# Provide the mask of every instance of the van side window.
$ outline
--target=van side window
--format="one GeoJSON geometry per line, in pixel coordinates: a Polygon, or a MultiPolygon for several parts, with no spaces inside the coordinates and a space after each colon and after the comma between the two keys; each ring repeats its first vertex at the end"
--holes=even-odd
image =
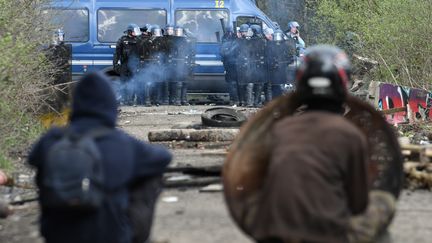
{"type": "Polygon", "coordinates": [[[89,39],[89,13],[87,9],[47,9],[43,11],[43,12],[53,26],[53,30],[54,29],[62,28],[65,33],[65,42],[87,42],[89,39]]]}
{"type": "Polygon", "coordinates": [[[167,20],[167,15],[165,10],[141,10],[129,9],[131,10],[123,9],[100,9],[97,13],[98,37],[99,42],[116,42],[124,33],[129,23],[134,23],[143,28],[146,24],[156,24],[162,27],[166,26],[167,20]]]}
{"type": "Polygon", "coordinates": [[[190,32],[189,34],[196,38],[198,42],[202,42],[213,43],[218,41],[216,33],[218,31],[221,37],[223,34],[220,19],[224,19],[225,23],[229,23],[229,16],[227,10],[178,10],[175,15],[176,17],[176,25],[182,26],[190,32]]]}

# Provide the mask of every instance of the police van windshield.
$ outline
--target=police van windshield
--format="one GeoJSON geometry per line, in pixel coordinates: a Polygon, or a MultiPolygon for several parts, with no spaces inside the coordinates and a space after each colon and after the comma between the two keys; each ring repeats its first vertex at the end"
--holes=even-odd
{"type": "Polygon", "coordinates": [[[188,34],[195,38],[196,38],[197,42],[216,42],[218,41],[216,33],[217,31],[222,37],[222,28],[220,20],[222,17],[225,21],[225,23],[229,23],[228,15],[227,11],[223,10],[180,10],[176,12],[176,24],[185,28],[186,32],[190,32],[188,34]]]}
{"type": "Polygon", "coordinates": [[[100,9],[97,14],[98,28],[98,40],[101,42],[116,42],[124,33],[129,23],[134,23],[143,28],[147,24],[156,24],[163,28],[166,24],[166,10],[138,10],[100,9]]]}
{"type": "Polygon", "coordinates": [[[87,42],[89,39],[89,13],[87,9],[47,9],[43,12],[53,26],[51,26],[55,29],[62,28],[65,34],[65,42],[87,42]]]}

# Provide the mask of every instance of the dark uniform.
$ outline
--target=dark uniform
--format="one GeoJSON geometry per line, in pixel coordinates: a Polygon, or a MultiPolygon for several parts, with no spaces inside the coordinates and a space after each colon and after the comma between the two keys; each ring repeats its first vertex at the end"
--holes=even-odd
{"type": "Polygon", "coordinates": [[[145,97],[145,104],[148,105],[150,104],[150,95],[152,98],[152,100],[155,105],[159,105],[163,103],[163,83],[165,79],[166,72],[165,63],[166,56],[165,54],[167,50],[165,42],[163,37],[157,36],[152,36],[143,42],[141,60],[142,69],[141,72],[144,72],[146,85],[144,97],[145,97]]]}
{"type": "Polygon", "coordinates": [[[181,96],[182,86],[186,81],[188,77],[189,71],[188,60],[189,52],[188,41],[186,37],[176,36],[165,36],[167,46],[168,50],[167,61],[167,66],[169,74],[169,104],[177,105],[181,105],[181,96]]]}
{"type": "Polygon", "coordinates": [[[238,45],[238,53],[237,68],[240,99],[242,104],[250,107],[255,106],[261,106],[261,96],[263,85],[265,81],[265,72],[266,67],[264,55],[265,55],[265,40],[261,38],[252,38],[250,39],[239,39],[236,41],[238,45]]]}
{"type": "Polygon", "coordinates": [[[282,94],[282,85],[293,82],[288,77],[288,66],[294,62],[294,57],[296,50],[294,41],[291,39],[284,40],[283,38],[276,38],[272,41],[267,41],[266,55],[268,71],[267,74],[268,80],[271,86],[271,95],[273,99],[282,94]]]}
{"type": "Polygon", "coordinates": [[[184,105],[189,105],[187,98],[188,90],[188,83],[192,81],[194,76],[195,58],[196,50],[195,52],[196,40],[195,38],[186,36],[185,40],[186,40],[185,50],[184,48],[183,52],[186,56],[185,57],[187,68],[187,75],[186,79],[182,82],[181,95],[180,100],[181,98],[181,104],[184,105]]]}
{"type": "Polygon", "coordinates": [[[54,108],[59,110],[68,100],[69,92],[66,84],[72,81],[71,63],[72,47],[70,44],[66,44],[63,42],[56,44],[51,44],[46,50],[46,55],[48,59],[52,64],[56,68],[53,74],[53,85],[59,86],[56,93],[56,100],[53,104],[54,108]]]}
{"type": "Polygon", "coordinates": [[[232,31],[226,33],[223,38],[220,53],[224,67],[225,71],[225,80],[228,86],[230,99],[230,105],[239,105],[239,98],[237,78],[237,70],[236,63],[237,57],[236,52],[238,49],[235,35],[232,31]]]}
{"type": "Polygon", "coordinates": [[[44,48],[44,53],[54,69],[52,76],[52,85],[56,86],[55,98],[52,103],[50,101],[50,106],[59,111],[63,106],[69,100],[69,96],[68,83],[72,81],[71,61],[72,57],[72,44],[64,44],[64,32],[58,29],[54,35],[53,43],[49,45],[45,50],[44,48]]]}
{"type": "Polygon", "coordinates": [[[120,79],[123,83],[122,94],[122,101],[127,104],[131,104],[133,101],[133,93],[128,87],[127,82],[132,78],[134,73],[136,73],[139,61],[137,45],[138,39],[137,37],[129,35],[124,35],[117,41],[115,54],[114,55],[113,63],[115,71],[120,74],[120,79]]]}

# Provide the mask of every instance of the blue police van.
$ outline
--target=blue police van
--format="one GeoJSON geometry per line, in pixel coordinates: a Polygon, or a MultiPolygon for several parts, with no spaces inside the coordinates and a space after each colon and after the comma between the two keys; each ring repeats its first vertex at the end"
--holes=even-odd
{"type": "Polygon", "coordinates": [[[220,39],[223,34],[222,21],[227,26],[233,27],[233,24],[239,25],[243,23],[259,23],[264,28],[276,28],[276,24],[271,21],[255,4],[253,0],[71,0],[67,1],[53,0],[44,11],[51,20],[53,24],[63,29],[65,33],[65,41],[72,45],[72,73],[75,78],[89,71],[102,70],[109,75],[114,76],[112,61],[116,42],[122,35],[129,23],[135,23],[142,27],[146,24],[156,24],[164,28],[167,24],[183,26],[197,40],[196,49],[196,62],[194,79],[190,85],[190,92],[209,93],[216,93],[225,92],[224,70],[219,53],[220,39]]]}

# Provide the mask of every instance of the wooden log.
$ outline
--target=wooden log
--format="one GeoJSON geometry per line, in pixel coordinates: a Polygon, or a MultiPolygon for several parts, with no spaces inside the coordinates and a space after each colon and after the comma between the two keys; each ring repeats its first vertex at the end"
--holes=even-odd
{"type": "Polygon", "coordinates": [[[229,147],[231,145],[232,141],[220,142],[206,142],[176,141],[172,141],[170,142],[155,142],[153,143],[163,145],[171,149],[225,149],[229,147]]]}
{"type": "Polygon", "coordinates": [[[394,108],[383,110],[381,110],[382,113],[386,115],[392,114],[400,112],[406,112],[407,110],[407,108],[405,107],[396,107],[398,108],[394,108]]]}
{"type": "Polygon", "coordinates": [[[207,142],[232,141],[237,135],[239,131],[238,129],[204,129],[200,130],[190,129],[169,129],[163,130],[150,131],[148,135],[149,141],[153,142],[174,141],[184,141],[207,142]]]}

